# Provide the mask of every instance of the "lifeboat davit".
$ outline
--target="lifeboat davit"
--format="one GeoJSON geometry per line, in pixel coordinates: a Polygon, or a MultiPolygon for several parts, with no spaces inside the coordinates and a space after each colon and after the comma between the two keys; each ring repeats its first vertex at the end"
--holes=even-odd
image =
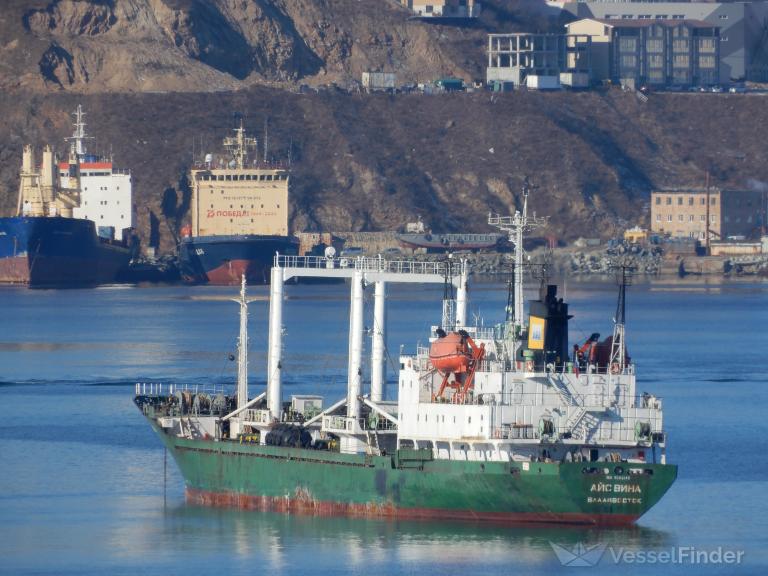
{"type": "Polygon", "coordinates": [[[471,351],[466,338],[457,332],[451,332],[433,341],[430,348],[429,359],[435,369],[439,372],[444,375],[451,373],[462,373],[468,370],[472,357],[471,351]]]}

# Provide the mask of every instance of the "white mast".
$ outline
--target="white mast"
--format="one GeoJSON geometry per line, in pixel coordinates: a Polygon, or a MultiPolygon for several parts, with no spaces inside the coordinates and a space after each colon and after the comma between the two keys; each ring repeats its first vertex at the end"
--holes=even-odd
{"type": "Polygon", "coordinates": [[[248,363],[247,359],[248,337],[247,333],[248,327],[248,302],[246,298],[246,285],[245,274],[242,278],[240,297],[232,300],[240,305],[240,332],[238,340],[238,367],[237,390],[237,401],[238,409],[243,408],[248,401],[248,363]]]}
{"type": "Polygon", "coordinates": [[[251,137],[247,137],[243,125],[242,119],[241,119],[239,128],[234,129],[235,137],[226,137],[224,140],[224,146],[228,149],[232,156],[237,169],[241,169],[245,168],[246,162],[246,158],[248,155],[248,149],[256,149],[257,145],[257,140],[251,137]]]}
{"type": "Polygon", "coordinates": [[[535,216],[529,217],[527,213],[527,205],[530,186],[527,178],[525,178],[522,189],[523,195],[523,203],[522,212],[516,211],[513,217],[505,217],[489,214],[488,223],[509,234],[509,242],[514,246],[515,267],[514,274],[514,315],[513,322],[516,337],[521,333],[524,325],[524,276],[523,272],[524,256],[523,238],[525,232],[546,224],[546,218],[540,218],[535,216]]]}
{"type": "Polygon", "coordinates": [[[82,105],[78,105],[76,111],[72,114],[75,118],[74,131],[72,135],[68,140],[70,140],[70,150],[73,157],[77,157],[79,158],[86,154],[85,140],[89,138],[86,133],[84,118],[86,114],[82,110],[82,105]]]}

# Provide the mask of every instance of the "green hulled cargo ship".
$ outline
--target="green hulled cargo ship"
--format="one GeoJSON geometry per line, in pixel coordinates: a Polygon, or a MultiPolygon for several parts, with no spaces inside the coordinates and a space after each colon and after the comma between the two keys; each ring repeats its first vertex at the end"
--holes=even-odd
{"type": "MultiPolygon", "coordinates": [[[[230,396],[137,385],[136,402],[176,461],[185,480],[188,500],[203,504],[321,514],[609,525],[632,523],[660,500],[676,478],[677,467],[666,463],[661,399],[636,391],[634,366],[626,353],[624,323],[625,282],[621,282],[613,335],[601,341],[597,334],[570,349],[568,345],[568,306],[546,282],[524,318],[521,273],[512,286],[504,320],[491,328],[466,325],[468,270],[466,262],[424,263],[361,258],[352,263],[331,258],[277,256],[272,270],[270,309],[267,393],[249,399],[247,387],[247,301],[244,281],[238,301],[241,311],[237,393],[230,396]],[[293,396],[290,402],[282,402],[281,381],[283,283],[297,276],[351,278],[348,396],[326,407],[320,396],[293,396]],[[401,356],[396,401],[385,401],[383,370],[386,284],[396,282],[442,282],[445,286],[442,319],[425,348],[401,356]],[[364,394],[362,377],[363,299],[366,286],[375,286],[370,389],[364,394]]],[[[513,246],[522,247],[522,232],[538,223],[523,211],[510,218],[492,218],[490,222],[509,232],[513,246]]],[[[522,270],[522,249],[517,249],[517,271],[522,270]]]]}

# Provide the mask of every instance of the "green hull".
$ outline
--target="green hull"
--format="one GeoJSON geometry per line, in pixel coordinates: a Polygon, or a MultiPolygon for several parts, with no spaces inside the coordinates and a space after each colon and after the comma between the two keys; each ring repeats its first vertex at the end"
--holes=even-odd
{"type": "Polygon", "coordinates": [[[431,451],[401,450],[390,456],[349,455],[331,452],[207,440],[190,440],[166,434],[150,420],[177,463],[185,480],[189,500],[203,504],[318,514],[338,514],[411,518],[441,518],[520,522],[554,522],[605,525],[631,524],[658,502],[676,478],[677,467],[673,465],[590,462],[567,463],[450,461],[431,459],[431,451]]]}

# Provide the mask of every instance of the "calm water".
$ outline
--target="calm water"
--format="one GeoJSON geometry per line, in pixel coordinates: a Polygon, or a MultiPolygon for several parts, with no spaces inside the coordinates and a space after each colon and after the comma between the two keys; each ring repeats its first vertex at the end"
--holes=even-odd
{"type": "MultiPolygon", "coordinates": [[[[349,519],[327,519],[199,508],[184,504],[182,481],[170,459],[164,490],[162,448],[131,402],[134,382],[233,382],[235,368],[226,356],[235,349],[238,306],[226,300],[235,290],[215,288],[115,288],[63,291],[0,289],[0,574],[300,574],[313,573],[402,575],[417,573],[493,575],[571,573],[579,569],[561,566],[550,545],[609,545],[594,573],[768,574],[768,378],[766,374],[768,284],[719,284],[661,284],[633,286],[628,301],[628,342],[639,373],[640,386],[664,398],[670,460],[680,465],[680,478],[660,504],[631,529],[521,528],[445,523],[435,524],[349,519]],[[744,551],[742,565],[716,565],[615,563],[612,554],[669,550],[678,547],[744,551]]],[[[285,394],[321,391],[330,402],[344,395],[348,292],[345,286],[290,286],[285,310],[285,394]]],[[[410,351],[440,316],[439,288],[392,288],[389,301],[389,351],[395,359],[402,343],[410,351]]],[[[576,316],[571,325],[574,342],[597,330],[608,335],[616,300],[612,286],[568,285],[567,297],[576,316]]],[[[257,393],[264,385],[267,303],[265,299],[251,305],[251,387],[257,393]]],[[[497,322],[507,294],[499,285],[476,285],[472,292],[472,313],[497,322]]],[[[265,288],[252,291],[266,298],[265,288]]]]}

